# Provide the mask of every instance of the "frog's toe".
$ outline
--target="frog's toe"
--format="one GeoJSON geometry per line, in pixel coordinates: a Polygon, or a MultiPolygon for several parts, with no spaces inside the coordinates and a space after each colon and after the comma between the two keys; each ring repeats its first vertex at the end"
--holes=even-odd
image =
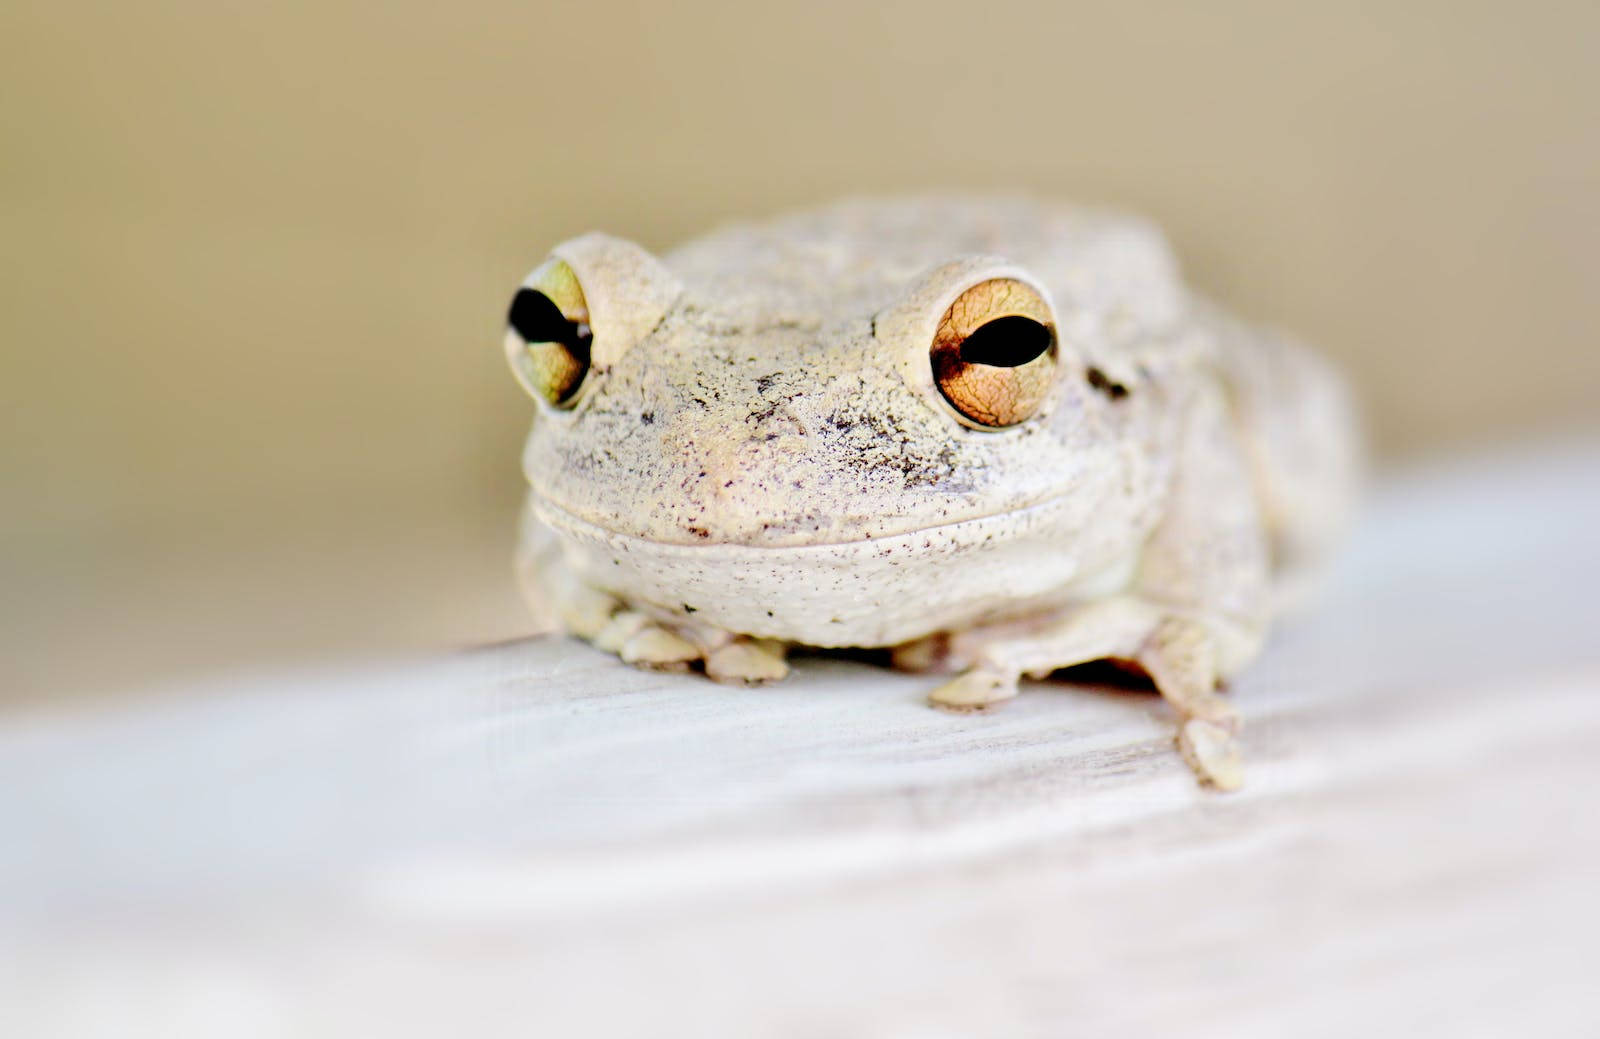
{"type": "Polygon", "coordinates": [[[609,618],[594,634],[590,640],[595,647],[605,652],[619,654],[626,643],[647,627],[652,626],[649,618],[641,612],[624,609],[615,612],[609,618]]]}
{"type": "Polygon", "coordinates": [[[625,663],[644,668],[660,670],[687,670],[690,664],[701,658],[701,649],[692,642],[665,628],[647,623],[624,642],[616,652],[625,663]]]}
{"type": "Polygon", "coordinates": [[[1008,700],[1018,694],[1018,681],[1015,675],[983,667],[975,667],[933,690],[929,695],[929,701],[933,706],[956,711],[978,710],[1008,700]]]}
{"type": "Polygon", "coordinates": [[[1183,723],[1178,733],[1178,746],[1183,757],[1201,781],[1223,791],[1238,790],[1243,784],[1243,764],[1237,742],[1229,726],[1197,718],[1191,718],[1183,723]]]}
{"type": "Polygon", "coordinates": [[[707,654],[704,661],[706,674],[718,682],[754,685],[781,679],[788,674],[784,644],[773,640],[737,638],[724,644],[707,654]]]}

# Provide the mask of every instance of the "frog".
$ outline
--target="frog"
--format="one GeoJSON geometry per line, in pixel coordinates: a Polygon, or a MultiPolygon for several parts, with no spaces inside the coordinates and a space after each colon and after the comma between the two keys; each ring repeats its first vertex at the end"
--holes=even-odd
{"type": "Polygon", "coordinates": [[[716,682],[756,685],[785,678],[793,651],[847,651],[930,677],[929,704],[950,711],[988,711],[1016,696],[1024,683],[1096,661],[1140,673],[1172,708],[1175,746],[1203,786],[1230,791],[1242,785],[1241,717],[1226,688],[1260,654],[1273,623],[1305,601],[1350,525],[1361,481],[1362,453],[1354,397],[1335,364],[1288,335],[1242,321],[1184,281],[1170,243],[1150,220],[1116,210],[1026,197],[952,194],[850,199],[766,219],[727,224],[658,256],[627,239],[596,231],[557,244],[513,293],[502,343],[514,377],[536,404],[521,463],[528,484],[514,567],[536,616],[637,667],[701,672],[716,682]]]}

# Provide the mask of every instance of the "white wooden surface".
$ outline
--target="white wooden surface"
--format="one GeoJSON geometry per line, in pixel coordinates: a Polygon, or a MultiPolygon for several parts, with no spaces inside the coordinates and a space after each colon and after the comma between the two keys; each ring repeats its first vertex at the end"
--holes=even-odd
{"type": "Polygon", "coordinates": [[[1283,633],[1235,691],[1249,721],[1250,786],[1231,797],[1200,792],[1169,745],[1170,720],[1154,695],[1038,684],[1000,713],[957,717],[924,708],[925,681],[846,661],[803,660],[791,682],[750,692],[629,670],[567,641],[533,641],[427,660],[248,678],[104,713],[9,718],[0,724],[0,1026],[4,1035],[714,1035],[841,1036],[1094,1035],[1600,1034],[1600,634],[1600,445],[1585,444],[1412,471],[1382,488],[1322,607],[1283,633]]]}

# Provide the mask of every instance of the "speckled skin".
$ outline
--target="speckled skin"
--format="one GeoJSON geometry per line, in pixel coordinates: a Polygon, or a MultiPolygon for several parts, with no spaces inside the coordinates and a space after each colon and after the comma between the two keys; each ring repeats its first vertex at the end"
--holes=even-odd
{"type": "Polygon", "coordinates": [[[708,235],[657,259],[621,239],[589,234],[552,251],[576,271],[592,311],[593,367],[569,409],[541,406],[523,456],[530,492],[519,566],[532,596],[578,633],[642,665],[681,666],[701,660],[712,677],[755,681],[781,676],[784,646],[895,647],[900,665],[962,672],[933,696],[943,707],[981,707],[1013,695],[1019,677],[1105,656],[1138,662],[1181,712],[1183,751],[1205,781],[1237,786],[1236,717],[1211,690],[1256,655],[1275,608],[1273,573],[1303,572],[1324,554],[1349,515],[1358,456],[1348,400],[1338,379],[1308,351],[1244,326],[1187,292],[1159,232],[1126,216],[1018,200],[914,199],[855,202],[708,235]],[[928,350],[941,314],[965,288],[1001,276],[1032,284],[1050,304],[1059,335],[1057,379],[1040,412],[1010,429],[980,429],[949,406],[933,383],[928,350]]]}

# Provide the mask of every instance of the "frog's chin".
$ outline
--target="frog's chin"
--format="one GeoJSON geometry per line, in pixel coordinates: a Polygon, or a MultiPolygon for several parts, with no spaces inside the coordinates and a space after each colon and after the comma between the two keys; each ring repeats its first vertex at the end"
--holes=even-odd
{"type": "Polygon", "coordinates": [[[1098,572],[1105,560],[1085,560],[1061,546],[1071,544],[1071,504],[1065,497],[1017,512],[971,518],[908,532],[840,542],[762,546],[721,543],[673,544],[606,529],[534,494],[530,501],[531,513],[558,536],[565,564],[585,583],[658,612],[692,614],[695,621],[738,633],[818,646],[887,646],[1013,612],[1019,602],[1070,601],[1086,568],[1098,572]]]}

